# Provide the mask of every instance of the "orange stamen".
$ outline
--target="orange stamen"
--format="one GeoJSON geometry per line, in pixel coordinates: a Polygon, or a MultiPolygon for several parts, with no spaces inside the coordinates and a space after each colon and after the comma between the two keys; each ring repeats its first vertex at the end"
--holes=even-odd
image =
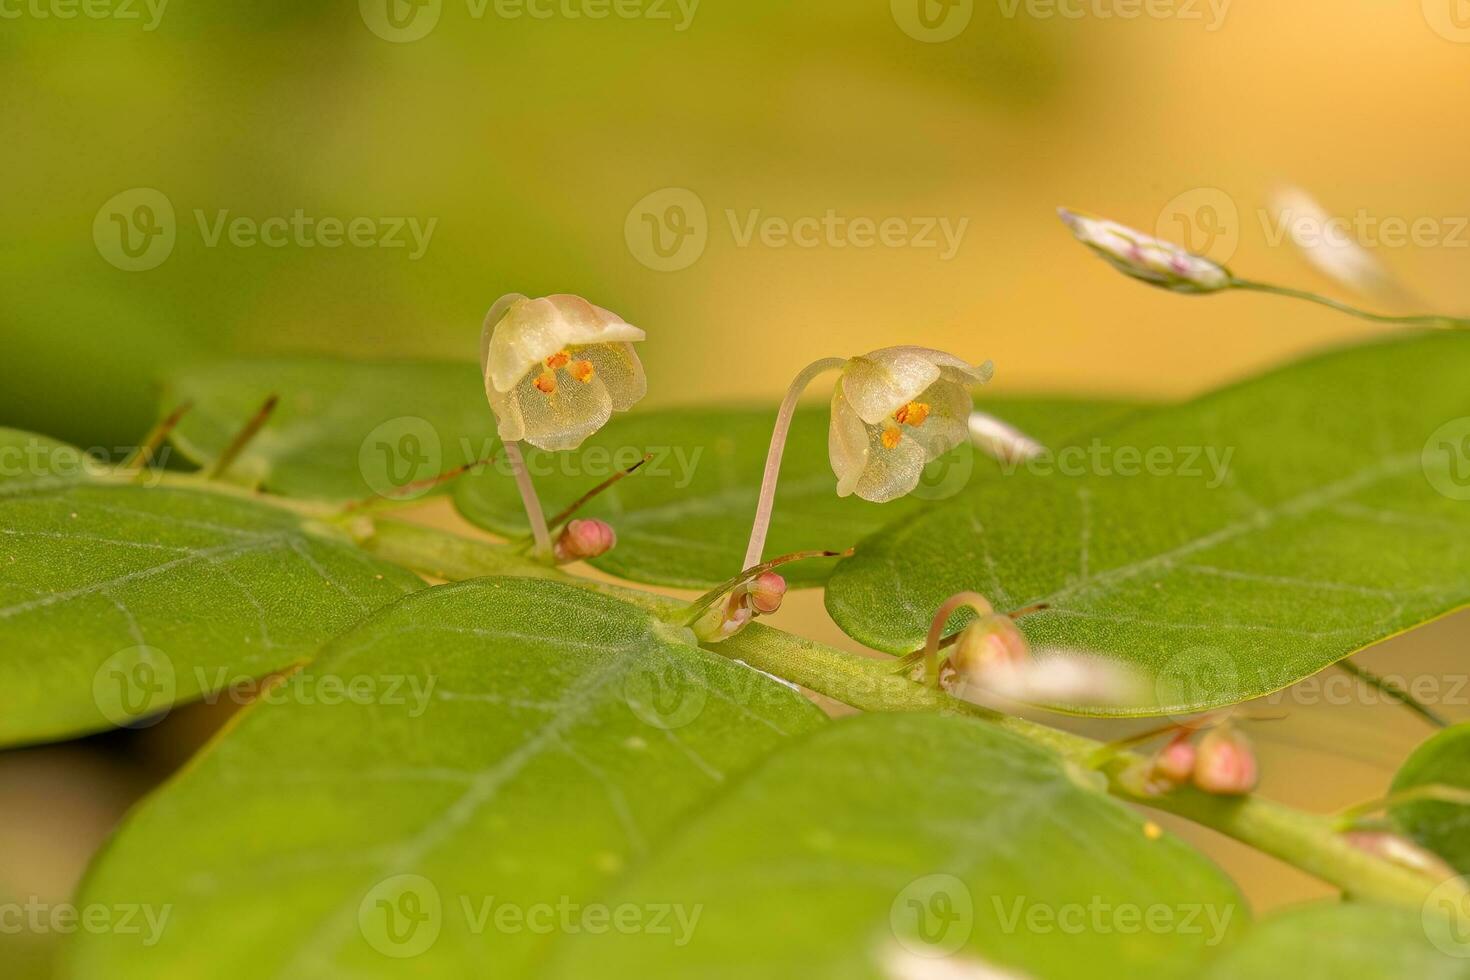
{"type": "Polygon", "coordinates": [[[894,415],[896,422],[916,427],[921,426],[930,414],[930,406],[926,403],[912,402],[900,408],[894,415]]]}
{"type": "Polygon", "coordinates": [[[554,371],[567,365],[571,358],[569,352],[563,350],[547,358],[545,362],[548,369],[554,371]]]}
{"type": "Polygon", "coordinates": [[[595,375],[595,370],[594,366],[590,361],[584,360],[580,360],[570,363],[569,372],[576,380],[585,384],[590,382],[595,375]]]}
{"type": "Polygon", "coordinates": [[[551,395],[556,391],[557,383],[554,375],[549,372],[538,375],[533,385],[546,395],[551,395]]]}
{"type": "Polygon", "coordinates": [[[891,450],[897,447],[903,437],[901,431],[896,427],[885,427],[881,436],[881,441],[884,448],[891,450]]]}

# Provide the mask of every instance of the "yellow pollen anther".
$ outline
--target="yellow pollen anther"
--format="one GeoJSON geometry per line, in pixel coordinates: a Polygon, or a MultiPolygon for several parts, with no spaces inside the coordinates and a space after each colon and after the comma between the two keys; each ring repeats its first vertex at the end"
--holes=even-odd
{"type": "Polygon", "coordinates": [[[554,371],[567,365],[570,360],[570,355],[567,351],[563,350],[547,358],[545,361],[547,368],[554,371]]]}
{"type": "Polygon", "coordinates": [[[557,383],[554,375],[549,372],[545,372],[538,376],[533,385],[539,390],[545,394],[550,395],[556,391],[557,383]]]}
{"type": "Polygon", "coordinates": [[[884,427],[881,437],[881,441],[884,448],[891,450],[898,446],[902,438],[901,430],[896,427],[884,427]]]}
{"type": "Polygon", "coordinates": [[[569,372],[573,378],[585,384],[590,382],[595,375],[595,370],[594,366],[590,361],[584,360],[580,360],[570,363],[569,372]]]}
{"type": "Polygon", "coordinates": [[[915,427],[921,426],[930,414],[930,407],[927,403],[911,402],[896,411],[894,417],[897,422],[915,427]]]}

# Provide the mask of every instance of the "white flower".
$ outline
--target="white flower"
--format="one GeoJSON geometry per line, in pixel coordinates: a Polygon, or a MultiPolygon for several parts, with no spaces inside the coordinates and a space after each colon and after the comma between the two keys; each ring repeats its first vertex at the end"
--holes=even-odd
{"type": "Polygon", "coordinates": [[[1125,274],[1157,286],[1181,293],[1208,293],[1230,288],[1234,278],[1226,268],[1206,258],[1192,254],[1179,246],[1147,235],[1115,222],[1059,209],[1059,215],[1072,231],[1076,238],[1125,274]]]}
{"type": "Polygon", "coordinates": [[[1283,187],[1272,193],[1270,201],[1279,228],[1284,228],[1301,253],[1318,271],[1345,286],[1370,295],[1387,296],[1400,289],[1377,259],[1350,236],[1345,222],[1330,213],[1302,189],[1294,187],[1283,187]]]}
{"type": "Polygon", "coordinates": [[[971,387],[988,382],[994,370],[989,362],[977,367],[951,355],[926,348],[905,346],[888,348],[850,359],[843,368],[832,397],[829,456],[838,480],[838,496],[856,495],[870,501],[883,502],[908,494],[918,484],[924,465],[969,439],[968,424],[972,408],[971,387]]]}
{"type": "Polygon", "coordinates": [[[645,333],[612,313],[574,295],[559,294],[536,299],[512,293],[496,301],[486,318],[481,339],[481,363],[488,399],[497,418],[500,438],[508,442],[522,440],[549,451],[574,449],[606,423],[613,412],[627,410],[646,394],[646,377],[631,343],[644,340],[645,333]]]}

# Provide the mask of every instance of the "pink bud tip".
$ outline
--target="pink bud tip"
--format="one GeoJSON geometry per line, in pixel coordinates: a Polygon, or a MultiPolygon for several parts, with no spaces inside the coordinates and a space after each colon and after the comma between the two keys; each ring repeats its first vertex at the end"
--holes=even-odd
{"type": "Polygon", "coordinates": [[[1192,779],[1199,790],[1218,795],[1243,795],[1251,792],[1257,784],[1258,778],[1257,762],[1248,740],[1236,730],[1221,727],[1209,732],[1200,742],[1192,779]]]}
{"type": "Polygon", "coordinates": [[[1195,769],[1197,753],[1194,745],[1184,737],[1170,742],[1159,752],[1154,761],[1154,771],[1163,778],[1177,785],[1189,781],[1195,769]]]}
{"type": "Polygon", "coordinates": [[[779,610],[787,590],[787,584],[783,577],[773,572],[765,572],[748,585],[750,603],[756,613],[762,615],[769,615],[779,610]]]}
{"type": "Polygon", "coordinates": [[[616,544],[615,530],[606,522],[594,519],[577,519],[569,522],[555,543],[555,555],[559,562],[569,562],[597,557],[610,551],[616,544]]]}

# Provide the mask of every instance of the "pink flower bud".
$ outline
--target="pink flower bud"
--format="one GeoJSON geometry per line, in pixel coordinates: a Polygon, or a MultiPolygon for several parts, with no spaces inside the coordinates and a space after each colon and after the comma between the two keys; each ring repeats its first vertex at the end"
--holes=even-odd
{"type": "Polygon", "coordinates": [[[1195,769],[1197,758],[1196,747],[1189,741],[1187,733],[1166,744],[1154,759],[1153,771],[1161,777],[1176,785],[1189,781],[1195,769]]]}
{"type": "Polygon", "coordinates": [[[961,678],[977,679],[989,669],[1001,665],[1020,665],[1030,658],[1030,647],[1025,637],[1009,617],[999,614],[990,614],[977,619],[963,630],[948,661],[961,678]]]}
{"type": "Polygon", "coordinates": [[[779,610],[787,590],[787,584],[783,577],[773,572],[764,572],[747,586],[751,605],[756,615],[770,615],[779,610]]]}
{"type": "Polygon", "coordinates": [[[1243,795],[1252,791],[1258,783],[1258,765],[1249,741],[1235,729],[1221,726],[1207,733],[1199,744],[1193,775],[1194,784],[1203,791],[1218,795],[1243,795]]]}
{"type": "Polygon", "coordinates": [[[611,550],[616,545],[616,535],[614,529],[604,521],[592,519],[577,519],[569,522],[555,543],[554,549],[557,562],[564,563],[597,557],[611,550]]]}

